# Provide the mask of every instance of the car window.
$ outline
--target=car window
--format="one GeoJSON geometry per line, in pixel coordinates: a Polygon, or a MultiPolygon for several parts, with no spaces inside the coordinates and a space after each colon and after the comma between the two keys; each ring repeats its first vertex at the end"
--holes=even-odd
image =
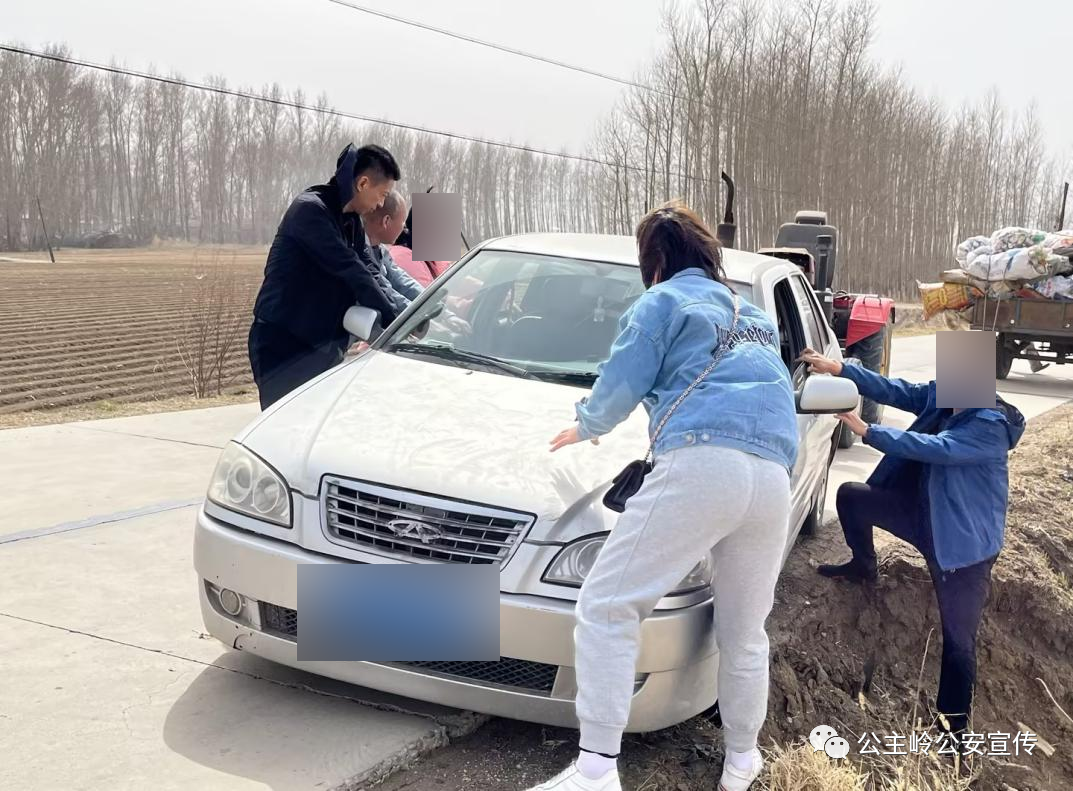
{"type": "Polygon", "coordinates": [[[753,292],[751,286],[749,285],[731,281],[729,284],[730,288],[743,299],[755,305],[756,304],[753,298],[753,292]]]}
{"type": "Polygon", "coordinates": [[[803,378],[805,370],[804,364],[798,362],[798,358],[808,343],[800,317],[797,298],[791,286],[790,279],[786,278],[776,283],[774,288],[781,357],[793,376],[796,385],[799,377],[803,378]]]}
{"type": "Polygon", "coordinates": [[[806,332],[811,347],[819,351],[824,351],[828,343],[828,334],[825,326],[826,322],[823,316],[818,311],[811,288],[802,277],[795,276],[790,278],[797,303],[806,332]]]}
{"type": "Polygon", "coordinates": [[[622,315],[644,291],[638,268],[634,266],[504,251],[482,250],[462,265],[422,303],[387,343],[403,341],[417,331],[421,343],[442,345],[497,358],[534,370],[573,372],[591,374],[608,356],[622,315]],[[423,329],[423,325],[439,304],[443,309],[423,329]]]}

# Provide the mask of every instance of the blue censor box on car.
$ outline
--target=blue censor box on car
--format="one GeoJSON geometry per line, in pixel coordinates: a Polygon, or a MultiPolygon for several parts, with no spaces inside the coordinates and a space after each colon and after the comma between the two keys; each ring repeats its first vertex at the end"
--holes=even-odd
{"type": "Polygon", "coordinates": [[[497,661],[500,656],[499,599],[499,568],[496,564],[476,565],[431,564],[299,564],[297,610],[301,617],[297,649],[299,661],[497,661]]]}

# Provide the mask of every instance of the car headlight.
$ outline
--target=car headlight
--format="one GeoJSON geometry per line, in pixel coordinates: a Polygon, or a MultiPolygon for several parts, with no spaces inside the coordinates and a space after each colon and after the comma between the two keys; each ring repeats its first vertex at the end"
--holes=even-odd
{"type": "Polygon", "coordinates": [[[223,451],[213,474],[208,491],[208,498],[221,507],[285,527],[291,527],[290,494],[283,478],[249,450],[235,443],[230,443],[223,451]]]}
{"type": "MultiPolygon", "coordinates": [[[[580,587],[591,570],[607,536],[607,534],[580,539],[566,546],[558,553],[549,565],[542,578],[544,582],[573,587],[580,587]]],[[[711,584],[712,576],[710,557],[706,555],[694,568],[668,595],[680,595],[707,587],[711,584]]]]}

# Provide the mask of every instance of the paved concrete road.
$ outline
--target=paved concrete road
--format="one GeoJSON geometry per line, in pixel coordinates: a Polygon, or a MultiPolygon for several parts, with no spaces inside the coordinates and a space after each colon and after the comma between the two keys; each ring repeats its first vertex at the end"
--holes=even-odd
{"type": "MultiPolygon", "coordinates": [[[[253,405],[0,431],[0,478],[4,485],[0,518],[0,722],[0,788],[55,789],[330,789],[409,754],[443,743],[448,729],[473,724],[459,713],[396,699],[303,674],[227,650],[201,632],[191,560],[193,518],[221,446],[257,412],[253,405]]],[[[1002,392],[1030,418],[1073,397],[1073,370],[1058,368],[1033,376],[1019,360],[1002,392]]],[[[933,377],[934,339],[927,336],[894,341],[894,374],[920,382],[933,377]]],[[[866,478],[879,456],[860,444],[837,455],[833,484],[866,478]]],[[[888,409],[885,421],[907,427],[907,416],[888,409]]],[[[832,517],[836,486],[831,487],[827,507],[832,517]]]]}
{"type": "MultiPolygon", "coordinates": [[[[1000,395],[1024,413],[1027,420],[1073,399],[1073,366],[1052,366],[1037,374],[1031,374],[1028,362],[1016,359],[1008,379],[999,383],[1000,395]]],[[[891,356],[892,366],[891,375],[914,382],[925,382],[935,378],[935,335],[895,338],[891,356]]],[[[843,482],[866,479],[882,455],[858,441],[852,448],[837,453],[828,490],[825,518],[835,519],[835,499],[838,486],[843,482]]],[[[884,424],[907,429],[914,418],[910,414],[887,408],[884,414],[884,424]]]]}
{"type": "Polygon", "coordinates": [[[4,486],[0,514],[0,630],[0,789],[329,789],[389,766],[408,754],[444,743],[449,729],[468,727],[473,716],[397,699],[304,674],[228,650],[202,632],[191,556],[194,513],[222,444],[256,414],[256,407],[244,406],[0,431],[0,478],[4,486]]]}

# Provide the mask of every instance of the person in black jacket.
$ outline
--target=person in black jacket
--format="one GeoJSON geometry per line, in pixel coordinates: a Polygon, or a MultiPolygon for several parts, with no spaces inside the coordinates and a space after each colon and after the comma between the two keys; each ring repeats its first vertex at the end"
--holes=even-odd
{"type": "Polygon", "coordinates": [[[379,311],[383,327],[397,316],[397,305],[384,293],[381,271],[367,246],[359,217],[380,207],[402,175],[392,154],[378,145],[356,148],[350,143],[337,160],[335,176],[326,184],[310,187],[296,197],[284,215],[269,252],[263,282],[254,306],[254,321],[249,334],[249,358],[263,410],[287,394],[342,361],[351,340],[341,321],[348,308],[357,304],[379,311]]]}

